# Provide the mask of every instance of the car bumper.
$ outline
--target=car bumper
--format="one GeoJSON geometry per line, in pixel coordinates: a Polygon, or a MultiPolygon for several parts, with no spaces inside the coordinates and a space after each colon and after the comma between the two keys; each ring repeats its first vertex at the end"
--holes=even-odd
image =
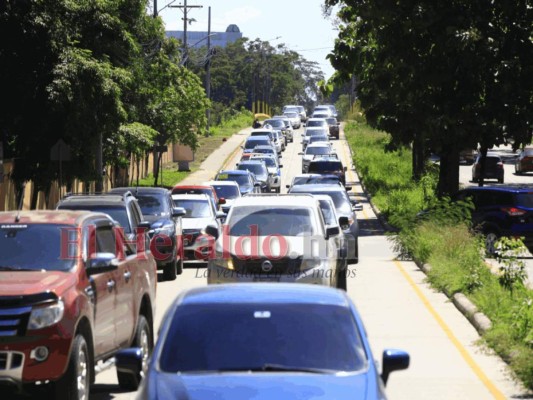
{"type": "Polygon", "coordinates": [[[195,264],[200,263],[204,264],[212,257],[214,250],[214,240],[212,237],[211,239],[206,236],[202,236],[193,243],[184,247],[184,264],[195,264]]]}
{"type": "Polygon", "coordinates": [[[315,284],[329,286],[334,278],[335,270],[320,267],[288,274],[248,273],[244,273],[224,268],[218,266],[212,261],[208,262],[207,284],[239,283],[262,282],[306,283],[307,284],[315,284]]]}

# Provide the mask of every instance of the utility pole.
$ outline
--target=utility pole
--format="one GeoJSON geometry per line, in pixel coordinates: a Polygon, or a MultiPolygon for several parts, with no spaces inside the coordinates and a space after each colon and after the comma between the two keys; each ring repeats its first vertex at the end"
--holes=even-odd
{"type": "MultiPolygon", "coordinates": [[[[210,71],[211,53],[210,54],[211,47],[211,43],[210,39],[211,33],[211,8],[209,5],[208,10],[208,24],[207,47],[207,60],[205,65],[206,75],[206,95],[209,101],[211,96],[210,91],[210,83],[211,83],[210,71]]],[[[210,107],[208,107],[206,111],[207,123],[207,134],[209,134],[210,124],[210,107]]]]}
{"type": "Polygon", "coordinates": [[[158,9],[157,0],[153,0],[153,16],[155,19],[158,15],[158,9]]]}
{"type": "Polygon", "coordinates": [[[183,64],[184,65],[186,65],[187,59],[187,23],[189,20],[187,16],[189,10],[195,8],[202,8],[204,7],[200,5],[196,5],[188,6],[187,4],[187,0],[184,0],[184,4],[182,5],[171,5],[168,7],[174,8],[178,8],[182,10],[184,17],[183,16],[184,25],[183,48],[183,60],[185,60],[183,64]]]}

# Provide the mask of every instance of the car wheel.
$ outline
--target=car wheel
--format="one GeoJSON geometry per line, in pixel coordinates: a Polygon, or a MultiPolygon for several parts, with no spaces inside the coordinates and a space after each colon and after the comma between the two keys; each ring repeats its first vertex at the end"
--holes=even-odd
{"type": "MultiPolygon", "coordinates": [[[[179,259],[176,263],[176,273],[177,275],[181,275],[183,272],[183,254],[180,254],[179,259]]],[[[177,255],[175,255],[175,258],[177,258],[177,255]]]]}
{"type": "Polygon", "coordinates": [[[337,288],[342,290],[347,291],[347,269],[346,268],[339,270],[337,273],[337,281],[336,286],[337,288]]]}
{"type": "Polygon", "coordinates": [[[500,178],[502,179],[498,179],[498,182],[502,184],[504,183],[504,178],[500,178]]]}
{"type": "Polygon", "coordinates": [[[499,237],[497,233],[489,230],[485,232],[485,245],[486,251],[488,255],[494,256],[497,252],[495,245],[499,237]]]}
{"type": "Polygon", "coordinates": [[[142,349],[142,370],[137,376],[117,370],[117,376],[120,388],[125,390],[132,391],[137,390],[138,387],[148,368],[148,361],[153,349],[153,339],[152,330],[148,322],[144,316],[140,314],[137,326],[135,337],[132,344],[132,347],[138,347],[142,349]]]}
{"type": "Polygon", "coordinates": [[[174,259],[165,265],[163,269],[163,276],[165,281],[172,281],[176,279],[177,275],[177,261],[175,257],[174,258],[174,259]]]}
{"type": "Polygon", "coordinates": [[[74,339],[70,356],[65,374],[55,384],[55,398],[63,400],[88,400],[89,396],[92,371],[92,364],[91,357],[87,343],[83,335],[77,334],[74,339]]]}

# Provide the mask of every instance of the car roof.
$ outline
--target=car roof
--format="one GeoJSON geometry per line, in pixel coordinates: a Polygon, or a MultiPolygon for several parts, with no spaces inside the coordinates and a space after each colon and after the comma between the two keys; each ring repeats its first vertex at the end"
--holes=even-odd
{"type": "Polygon", "coordinates": [[[210,181],[204,183],[211,186],[211,185],[228,186],[232,186],[239,187],[238,183],[234,181],[222,180],[214,180],[210,181]]]}
{"type": "Polygon", "coordinates": [[[134,195],[139,194],[163,194],[161,195],[169,194],[169,189],[160,187],[117,187],[108,191],[107,193],[114,194],[114,193],[118,194],[122,194],[129,191],[134,195]]]}
{"type": "Polygon", "coordinates": [[[250,175],[251,173],[250,171],[246,170],[222,170],[217,173],[219,174],[224,174],[241,175],[250,175]]]}
{"type": "Polygon", "coordinates": [[[266,283],[259,284],[255,283],[239,283],[237,284],[230,284],[210,285],[189,289],[183,292],[179,298],[180,304],[211,304],[215,303],[226,304],[275,304],[315,304],[335,306],[350,308],[350,302],[345,292],[340,290],[318,285],[312,285],[296,283],[278,283],[274,284],[266,283]]]}
{"type": "Polygon", "coordinates": [[[470,191],[474,190],[475,191],[497,191],[502,192],[525,193],[533,193],[533,186],[521,186],[515,185],[509,186],[485,186],[481,187],[477,186],[470,186],[463,189],[458,192],[467,190],[470,191]]]}
{"type": "MultiPolygon", "coordinates": [[[[71,204],[83,204],[93,206],[118,206],[123,207],[128,196],[122,196],[124,195],[118,194],[99,194],[97,195],[72,195],[64,198],[58,202],[58,206],[66,205],[71,204]]],[[[128,197],[134,199],[133,195],[128,197]]]]}
{"type": "Polygon", "coordinates": [[[314,191],[327,192],[346,192],[345,188],[337,185],[325,184],[306,184],[304,185],[297,185],[293,186],[290,190],[292,194],[292,192],[299,192],[306,193],[314,191]]]}
{"type": "Polygon", "coordinates": [[[331,148],[331,143],[329,142],[316,142],[308,144],[307,148],[320,147],[324,147],[331,148]]]}
{"type": "Polygon", "coordinates": [[[264,162],[260,160],[248,159],[249,160],[244,160],[239,162],[239,166],[245,164],[255,164],[260,165],[264,164],[264,162]]]}
{"type": "Polygon", "coordinates": [[[325,118],[321,118],[313,117],[314,118],[310,118],[309,117],[308,122],[311,121],[325,121],[325,118]]]}
{"type": "Polygon", "coordinates": [[[275,151],[275,148],[271,145],[259,145],[254,148],[256,149],[271,149],[275,151]]]}
{"type": "Polygon", "coordinates": [[[306,207],[314,207],[317,205],[316,200],[311,196],[291,196],[290,194],[273,196],[269,195],[247,195],[238,199],[233,203],[233,207],[254,205],[252,206],[261,206],[270,207],[287,206],[291,207],[295,205],[306,207]]]}
{"type": "Polygon", "coordinates": [[[0,224],[43,224],[78,225],[82,223],[86,218],[93,216],[109,219],[108,215],[103,213],[87,211],[69,210],[33,210],[29,211],[12,211],[0,212],[0,224]]]}
{"type": "Polygon", "coordinates": [[[209,197],[205,194],[173,194],[172,197],[173,200],[204,200],[208,202],[210,201],[209,197]]]}

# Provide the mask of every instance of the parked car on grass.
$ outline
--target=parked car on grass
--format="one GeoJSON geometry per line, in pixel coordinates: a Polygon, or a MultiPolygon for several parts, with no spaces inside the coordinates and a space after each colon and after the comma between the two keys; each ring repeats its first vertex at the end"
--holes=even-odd
{"type": "Polygon", "coordinates": [[[151,250],[155,257],[157,263],[158,269],[163,269],[163,275],[165,280],[175,280],[177,275],[181,274],[183,269],[182,240],[182,229],[181,216],[185,215],[185,210],[173,207],[173,204],[170,191],[164,188],[142,187],[118,187],[111,190],[107,193],[122,195],[127,192],[131,192],[138,201],[144,220],[150,222],[150,229],[148,232],[151,242],[150,243],[151,250]]]}
{"type": "MultiPolygon", "coordinates": [[[[342,291],[315,285],[243,284],[239,285],[221,285],[193,288],[179,294],[166,313],[146,378],[139,389],[139,398],[150,400],[165,398],[180,398],[185,392],[190,399],[249,399],[288,400],[316,398],[342,400],[346,399],[377,400],[386,398],[385,387],[391,372],[408,368],[410,359],[406,352],[394,349],[384,349],[379,367],[374,357],[362,320],[352,300],[342,291]]],[[[137,373],[139,356],[132,356],[119,361],[118,367],[127,369],[133,374],[137,373]]]]}
{"type": "Polygon", "coordinates": [[[2,257],[0,269],[0,340],[2,344],[0,352],[0,389],[3,399],[10,399],[17,392],[29,393],[32,398],[51,399],[89,399],[90,385],[94,382],[96,362],[110,360],[120,350],[133,346],[141,349],[137,371],[131,375],[117,367],[118,384],[122,390],[134,390],[146,369],[153,345],[153,320],[155,313],[157,277],[156,262],[148,249],[138,245],[135,253],[121,253],[125,245],[122,235],[118,233],[119,226],[108,214],[86,211],[57,210],[51,211],[0,212],[0,253],[2,257]]]}

